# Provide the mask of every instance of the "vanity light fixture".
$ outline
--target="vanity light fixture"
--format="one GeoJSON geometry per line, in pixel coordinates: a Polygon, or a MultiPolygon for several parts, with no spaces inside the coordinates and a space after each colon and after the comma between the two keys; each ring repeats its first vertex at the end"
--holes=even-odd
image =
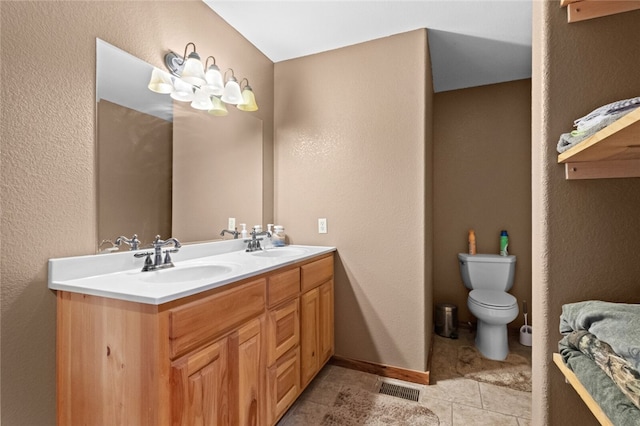
{"type": "Polygon", "coordinates": [[[226,81],[223,93],[221,98],[223,102],[235,105],[242,103],[243,99],[240,87],[235,77],[233,69],[229,68],[225,73],[225,77],[226,81]],[[226,76],[229,71],[231,71],[231,75],[227,80],[226,76]]]}
{"type": "Polygon", "coordinates": [[[210,56],[206,58],[205,67],[206,71],[205,74],[206,83],[202,87],[202,89],[205,93],[216,96],[220,96],[223,94],[224,86],[223,77],[218,66],[216,64],[214,56],[210,56]],[[213,60],[213,65],[207,66],[210,58],[213,60]]]}
{"type": "Polygon", "coordinates": [[[245,77],[239,85],[232,68],[228,68],[223,76],[214,56],[208,56],[203,67],[194,42],[188,42],[182,56],[171,51],[165,55],[164,61],[167,68],[173,76],[154,67],[148,87],[152,91],[163,94],[170,94],[172,99],[183,102],[191,102],[191,107],[200,110],[205,110],[216,116],[226,116],[228,112],[225,103],[236,105],[241,111],[257,111],[258,107],[255,100],[255,96],[249,82],[245,77]],[[187,55],[190,45],[193,51],[187,55]],[[208,65],[211,59],[213,64],[208,65]],[[227,73],[231,74],[227,79],[227,73]]]}
{"type": "Polygon", "coordinates": [[[193,85],[200,86],[204,85],[206,82],[204,70],[200,57],[197,53],[195,43],[189,42],[185,47],[184,55],[181,57],[174,52],[171,51],[165,55],[165,64],[172,74],[180,78],[186,82],[193,85]],[[187,57],[187,52],[190,45],[193,46],[193,51],[187,57]]]}
{"type": "Polygon", "coordinates": [[[237,105],[237,108],[243,111],[257,111],[258,107],[255,100],[255,96],[249,83],[248,79],[244,78],[239,85],[242,87],[242,83],[247,82],[242,89],[242,95],[243,101],[237,105]]]}

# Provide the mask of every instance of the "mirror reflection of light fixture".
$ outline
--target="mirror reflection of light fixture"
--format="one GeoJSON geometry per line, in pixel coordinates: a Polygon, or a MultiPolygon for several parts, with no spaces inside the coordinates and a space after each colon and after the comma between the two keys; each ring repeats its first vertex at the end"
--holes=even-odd
{"type": "Polygon", "coordinates": [[[255,96],[249,83],[248,79],[244,78],[239,85],[242,87],[242,83],[246,81],[246,83],[242,89],[242,98],[243,98],[242,102],[237,105],[237,108],[243,111],[258,111],[258,106],[255,99],[255,96]]]}
{"type": "Polygon", "coordinates": [[[236,79],[233,69],[229,68],[223,76],[213,56],[208,56],[203,67],[200,57],[196,52],[196,45],[190,41],[185,47],[183,57],[170,50],[165,56],[164,61],[167,68],[173,76],[156,68],[152,72],[148,88],[156,93],[169,94],[172,99],[183,102],[191,102],[191,107],[200,110],[205,110],[216,116],[224,116],[228,114],[225,103],[236,105],[241,111],[257,111],[258,107],[255,100],[255,96],[248,80],[244,78],[241,83],[247,82],[242,88],[236,79]],[[193,51],[187,55],[188,47],[192,45],[193,51]],[[230,70],[231,76],[227,79],[227,74],[230,70]],[[208,65],[211,58],[212,64],[208,65]]]}
{"type": "Polygon", "coordinates": [[[170,97],[175,100],[183,102],[189,102],[193,100],[195,96],[194,93],[194,87],[178,78],[175,78],[174,81],[173,91],[171,92],[170,97]]]}
{"type": "Polygon", "coordinates": [[[189,42],[185,47],[184,55],[181,57],[172,51],[171,51],[165,55],[165,64],[172,74],[181,78],[188,83],[199,86],[206,84],[204,69],[200,57],[197,53],[195,43],[189,42]],[[187,52],[189,45],[193,45],[193,51],[187,57],[187,52]]]}
{"type": "Polygon", "coordinates": [[[220,98],[216,96],[212,96],[211,98],[212,104],[213,105],[211,109],[209,109],[209,113],[215,116],[224,116],[228,115],[228,110],[227,110],[225,105],[221,100],[220,98]]]}
{"type": "Polygon", "coordinates": [[[148,87],[151,91],[162,94],[168,94],[172,93],[173,89],[173,85],[171,81],[171,76],[166,72],[154,67],[148,87]]]}
{"type": "Polygon", "coordinates": [[[233,69],[229,68],[225,73],[225,77],[226,81],[223,93],[221,98],[223,102],[230,104],[236,105],[242,102],[243,100],[239,85],[236,78],[235,78],[233,69]],[[226,76],[228,71],[231,71],[231,75],[227,80],[226,76]]]}
{"type": "Polygon", "coordinates": [[[199,89],[195,89],[194,99],[191,103],[191,107],[195,109],[201,110],[208,111],[213,108],[213,105],[210,96],[205,93],[199,89]]]}
{"type": "Polygon", "coordinates": [[[206,83],[200,88],[206,93],[212,95],[218,96],[222,95],[224,88],[223,77],[218,66],[216,65],[214,56],[210,56],[206,58],[205,67],[206,70],[205,75],[206,83]],[[213,65],[207,66],[210,58],[213,60],[213,65]]]}

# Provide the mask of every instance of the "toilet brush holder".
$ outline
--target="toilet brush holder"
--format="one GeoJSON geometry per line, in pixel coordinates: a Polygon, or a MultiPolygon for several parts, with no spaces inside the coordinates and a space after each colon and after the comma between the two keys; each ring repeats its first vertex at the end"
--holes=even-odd
{"type": "Polygon", "coordinates": [[[520,329],[520,344],[527,346],[532,346],[532,327],[528,325],[528,314],[527,305],[526,301],[523,301],[523,305],[524,325],[520,329]]]}
{"type": "Polygon", "coordinates": [[[520,329],[520,344],[521,344],[525,346],[532,346],[532,327],[527,325],[523,325],[520,329]]]}

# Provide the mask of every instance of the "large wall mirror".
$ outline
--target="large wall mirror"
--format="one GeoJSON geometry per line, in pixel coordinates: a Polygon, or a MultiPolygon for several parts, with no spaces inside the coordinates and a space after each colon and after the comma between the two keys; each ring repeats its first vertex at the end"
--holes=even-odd
{"type": "Polygon", "coordinates": [[[97,72],[96,85],[97,119],[96,145],[97,161],[98,242],[136,234],[144,246],[150,243],[156,235],[177,237],[181,242],[196,242],[220,239],[220,231],[226,228],[230,217],[235,218],[237,223],[247,223],[248,228],[262,222],[262,166],[263,154],[262,121],[249,113],[230,107],[228,116],[219,117],[191,108],[189,103],[179,102],[147,89],[153,66],[97,38],[97,72]]]}

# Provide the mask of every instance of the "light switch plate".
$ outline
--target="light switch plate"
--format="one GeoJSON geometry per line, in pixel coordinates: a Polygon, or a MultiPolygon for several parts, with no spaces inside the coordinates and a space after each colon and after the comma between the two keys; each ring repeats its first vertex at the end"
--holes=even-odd
{"type": "Polygon", "coordinates": [[[318,233],[323,234],[329,233],[328,232],[327,223],[327,219],[325,218],[319,218],[318,221],[318,233]]]}
{"type": "Polygon", "coordinates": [[[228,221],[228,230],[235,230],[236,226],[236,222],[235,218],[229,218],[228,221]]]}

